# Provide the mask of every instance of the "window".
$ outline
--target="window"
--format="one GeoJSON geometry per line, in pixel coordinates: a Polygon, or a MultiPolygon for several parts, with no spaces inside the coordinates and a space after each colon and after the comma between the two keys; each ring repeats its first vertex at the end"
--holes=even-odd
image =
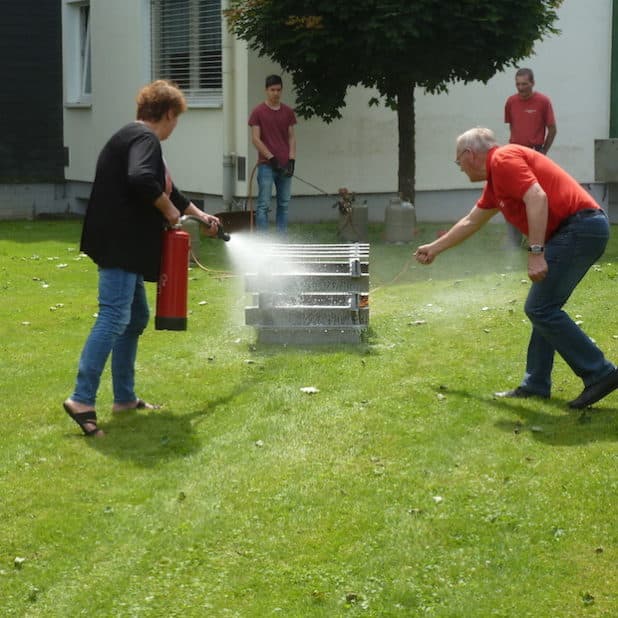
{"type": "Polygon", "coordinates": [[[173,80],[183,91],[190,105],[219,106],[222,102],[222,30],[221,0],[152,0],[151,13],[152,79],[160,78],[173,80]]]}
{"type": "Polygon", "coordinates": [[[65,30],[66,36],[65,40],[66,50],[65,57],[66,93],[67,101],[71,103],[90,103],[92,90],[91,61],[91,42],[90,5],[89,0],[67,0],[65,7],[65,30]]]}

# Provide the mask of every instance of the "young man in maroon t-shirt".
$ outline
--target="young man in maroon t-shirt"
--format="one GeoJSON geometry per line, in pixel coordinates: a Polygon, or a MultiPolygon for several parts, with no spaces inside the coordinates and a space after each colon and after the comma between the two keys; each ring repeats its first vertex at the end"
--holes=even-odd
{"type": "Polygon", "coordinates": [[[296,154],[296,139],[294,129],[296,122],[294,111],[288,106],[281,102],[282,84],[281,76],[271,75],[265,79],[266,96],[265,101],[254,108],[250,115],[248,123],[251,128],[252,141],[258,152],[258,168],[257,172],[258,192],[256,208],[256,228],[261,231],[268,230],[268,216],[273,184],[276,190],[276,227],[278,232],[284,235],[287,231],[288,207],[291,196],[291,179],[294,173],[296,154]]]}

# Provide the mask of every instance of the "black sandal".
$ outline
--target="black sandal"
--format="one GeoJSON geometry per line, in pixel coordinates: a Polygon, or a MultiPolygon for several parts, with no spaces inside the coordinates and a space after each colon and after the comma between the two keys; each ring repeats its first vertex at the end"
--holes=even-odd
{"type": "Polygon", "coordinates": [[[68,404],[64,401],[63,407],[66,412],[80,427],[85,435],[89,437],[99,434],[103,435],[103,432],[97,426],[97,418],[95,409],[77,413],[72,411],[68,404]],[[87,424],[92,427],[87,428],[87,424]]]}

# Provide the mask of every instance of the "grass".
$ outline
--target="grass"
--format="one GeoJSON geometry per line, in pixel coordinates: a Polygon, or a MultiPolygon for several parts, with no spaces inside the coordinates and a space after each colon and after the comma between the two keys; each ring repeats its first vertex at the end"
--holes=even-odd
{"type": "MultiPolygon", "coordinates": [[[[379,227],[371,227],[371,328],[363,346],[306,348],[254,346],[254,331],[242,324],[244,298],[222,242],[203,241],[200,257],[210,271],[191,270],[189,331],[181,333],[156,332],[151,326],[143,337],[138,360],[139,395],[164,405],[163,411],[112,416],[109,374],[104,375],[97,408],[106,439],[85,440],[59,406],[72,389],[78,356],[96,311],[96,268],[77,252],[80,223],[67,221],[0,222],[0,469],[0,606],[3,616],[52,617],[264,616],[307,617],[369,616],[508,617],[593,617],[618,615],[618,550],[616,526],[618,438],[618,398],[615,394],[583,414],[567,412],[565,405],[582,387],[561,360],[556,361],[554,395],[551,400],[498,401],[490,393],[517,385],[522,373],[529,326],[521,309],[526,292],[525,255],[504,249],[504,226],[493,226],[425,268],[411,261],[412,247],[382,244],[379,227]],[[320,389],[314,396],[300,392],[305,385],[320,389]]],[[[579,287],[567,306],[611,359],[618,360],[618,325],[614,316],[618,242],[614,238],[602,260],[579,287]]],[[[304,241],[335,242],[333,225],[294,227],[293,238],[304,241]]],[[[435,236],[436,226],[423,228],[418,243],[435,236]]]]}

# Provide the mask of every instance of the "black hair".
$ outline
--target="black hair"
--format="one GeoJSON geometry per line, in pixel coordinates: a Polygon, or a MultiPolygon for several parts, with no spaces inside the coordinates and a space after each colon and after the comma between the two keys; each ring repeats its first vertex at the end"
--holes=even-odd
{"type": "Polygon", "coordinates": [[[270,86],[277,85],[281,85],[282,87],[282,80],[280,76],[278,75],[273,74],[266,77],[265,82],[265,88],[269,88],[270,86]]]}

